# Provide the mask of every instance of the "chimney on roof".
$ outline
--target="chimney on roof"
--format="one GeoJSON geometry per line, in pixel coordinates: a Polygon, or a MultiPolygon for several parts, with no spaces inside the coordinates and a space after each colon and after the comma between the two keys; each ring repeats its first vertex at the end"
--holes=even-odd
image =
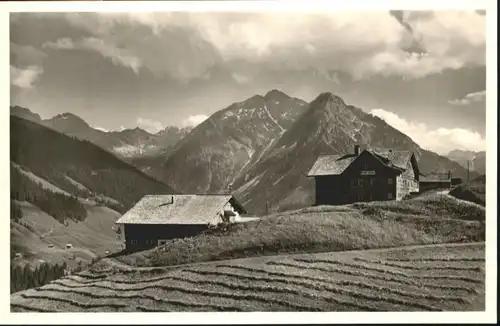
{"type": "Polygon", "coordinates": [[[360,147],[359,145],[355,145],[354,148],[354,155],[358,156],[359,155],[359,151],[360,147]]]}
{"type": "Polygon", "coordinates": [[[166,203],[163,203],[159,205],[160,207],[173,204],[174,202],[174,197],[172,194],[171,199],[171,201],[166,203]]]}
{"type": "Polygon", "coordinates": [[[450,169],[448,172],[448,179],[452,180],[451,179],[451,176],[452,174],[450,169]]]}

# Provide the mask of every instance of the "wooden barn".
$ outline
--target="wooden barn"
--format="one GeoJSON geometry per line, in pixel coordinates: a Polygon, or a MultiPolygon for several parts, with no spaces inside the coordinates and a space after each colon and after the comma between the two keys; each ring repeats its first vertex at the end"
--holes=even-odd
{"type": "Polygon", "coordinates": [[[327,155],[319,156],[307,175],[315,178],[315,205],[338,205],[364,201],[400,200],[410,193],[415,193],[419,191],[419,178],[420,174],[415,154],[409,151],[364,149],[360,154],[360,147],[356,145],[352,153],[341,155],[327,155]]]}
{"type": "Polygon", "coordinates": [[[427,174],[421,177],[420,184],[420,190],[421,192],[434,189],[450,189],[454,185],[461,181],[461,179],[457,180],[457,178],[452,178],[452,174],[450,170],[448,173],[439,173],[427,174]]]}
{"type": "Polygon", "coordinates": [[[241,214],[247,213],[240,203],[231,195],[146,195],[131,209],[122,216],[116,223],[122,226],[122,231],[124,235],[126,250],[134,251],[151,248],[163,244],[169,239],[193,236],[209,228],[224,222],[233,222],[241,214]]]}

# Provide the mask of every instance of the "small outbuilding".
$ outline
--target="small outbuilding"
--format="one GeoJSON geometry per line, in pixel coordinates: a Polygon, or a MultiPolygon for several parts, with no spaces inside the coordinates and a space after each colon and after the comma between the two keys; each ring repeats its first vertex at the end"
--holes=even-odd
{"type": "Polygon", "coordinates": [[[434,173],[428,174],[422,177],[420,181],[420,191],[422,192],[434,189],[449,189],[457,182],[457,178],[452,178],[452,174],[450,170],[448,173],[434,173]]]}
{"type": "Polygon", "coordinates": [[[182,238],[196,235],[209,228],[225,222],[230,223],[235,221],[240,214],[247,213],[242,205],[230,194],[198,194],[196,195],[146,195],[131,209],[122,216],[116,223],[123,226],[123,232],[125,240],[125,246],[127,251],[143,250],[161,245],[174,238],[182,238]]]}

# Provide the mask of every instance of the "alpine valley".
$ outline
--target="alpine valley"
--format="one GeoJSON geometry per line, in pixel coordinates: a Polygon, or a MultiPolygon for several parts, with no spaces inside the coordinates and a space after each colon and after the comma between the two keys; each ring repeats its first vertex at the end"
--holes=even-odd
{"type": "MultiPolygon", "coordinates": [[[[139,128],[108,132],[95,129],[80,118],[70,113],[61,114],[46,120],[26,108],[11,105],[11,114],[21,118],[15,121],[28,120],[74,138],[92,143],[134,166],[151,177],[157,182],[180,193],[218,193],[232,191],[252,214],[263,214],[266,210],[266,202],[270,211],[279,211],[306,206],[312,204],[313,184],[305,175],[320,154],[349,153],[356,144],[366,147],[403,149],[415,151],[422,174],[452,172],[455,177],[466,177],[467,169],[455,161],[422,148],[406,135],[392,127],[383,120],[345,102],[339,97],[331,93],[322,93],[310,103],[290,96],[276,89],[262,95],[256,95],[218,111],[193,129],[170,127],[156,134],[151,134],[139,128]]],[[[474,179],[478,174],[472,170],[470,177],[474,179]]],[[[140,190],[147,193],[151,189],[145,188],[140,190]]]]}

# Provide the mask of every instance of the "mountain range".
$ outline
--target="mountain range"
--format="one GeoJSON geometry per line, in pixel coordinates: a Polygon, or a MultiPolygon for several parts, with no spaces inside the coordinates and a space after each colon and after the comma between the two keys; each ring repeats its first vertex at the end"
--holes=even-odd
{"type": "Polygon", "coordinates": [[[163,154],[178,141],[191,131],[191,127],[180,128],[173,126],[169,126],[155,134],[152,134],[140,128],[126,129],[119,131],[111,131],[107,132],[93,128],[89,124],[79,117],[71,113],[65,113],[57,115],[49,119],[42,119],[38,114],[34,113],[28,109],[18,106],[11,106],[10,110],[11,114],[40,124],[70,136],[89,141],[109,151],[119,157],[127,160],[163,154]]]}
{"type": "MultiPolygon", "coordinates": [[[[11,107],[11,114],[26,118],[73,137],[90,141],[120,157],[144,172],[181,193],[217,193],[233,191],[250,212],[261,215],[266,209],[266,201],[273,212],[312,204],[313,184],[305,175],[319,154],[330,154],[350,153],[354,146],[413,150],[416,154],[422,174],[452,172],[454,176],[464,178],[468,172],[463,166],[447,157],[423,149],[409,137],[392,127],[383,120],[345,102],[339,97],[331,93],[321,93],[311,104],[275,89],[263,95],[256,95],[216,112],[201,124],[190,130],[180,128],[168,130],[152,135],[138,128],[119,132],[106,133],[92,128],[80,118],[70,113],[65,113],[44,121],[38,115],[19,107],[11,107]],[[137,148],[142,143],[146,149],[141,153],[116,149],[130,146],[137,148]],[[154,144],[149,151],[145,144],[154,144]]],[[[477,173],[472,171],[470,177],[476,177],[477,173]]]]}
{"type": "Polygon", "coordinates": [[[477,173],[483,174],[485,173],[486,165],[486,151],[478,151],[456,150],[448,152],[447,157],[454,161],[455,161],[465,168],[469,168],[472,171],[479,172],[477,173]]]}
{"type": "Polygon", "coordinates": [[[400,150],[410,150],[414,152],[418,161],[422,173],[436,172],[441,173],[451,170],[455,176],[463,176],[465,172],[461,166],[447,158],[421,148],[409,137],[389,125],[385,121],[358,108],[347,104],[339,97],[329,93],[322,93],[309,105],[306,112],[298,118],[294,125],[285,132],[276,143],[272,145],[261,159],[247,171],[239,176],[234,185],[240,200],[250,211],[265,212],[267,202],[271,211],[277,211],[312,205],[314,192],[313,181],[305,176],[319,155],[327,154],[352,153],[354,146],[361,144],[361,148],[382,148],[400,150]]]}
{"type": "Polygon", "coordinates": [[[192,193],[207,193],[226,191],[237,178],[260,159],[269,148],[293,125],[296,120],[307,108],[307,102],[291,97],[277,90],[272,90],[263,96],[257,95],[240,102],[235,103],[226,108],[215,113],[175,145],[167,156],[160,156],[158,162],[154,168],[156,176],[181,192],[192,193]],[[173,173],[164,173],[171,170],[173,173]]]}
{"type": "Polygon", "coordinates": [[[420,147],[409,137],[389,125],[385,121],[358,108],[345,104],[341,98],[330,93],[322,93],[310,104],[274,89],[263,96],[257,95],[236,103],[214,114],[175,145],[167,156],[156,158],[156,162],[150,162],[150,173],[182,192],[190,193],[205,192],[226,192],[231,188],[249,211],[258,214],[265,213],[267,201],[271,210],[279,211],[312,204],[313,186],[312,181],[304,176],[320,154],[350,153],[356,143],[369,147],[413,150],[423,173],[444,173],[452,170],[453,176],[466,177],[466,170],[456,162],[420,147]]]}

